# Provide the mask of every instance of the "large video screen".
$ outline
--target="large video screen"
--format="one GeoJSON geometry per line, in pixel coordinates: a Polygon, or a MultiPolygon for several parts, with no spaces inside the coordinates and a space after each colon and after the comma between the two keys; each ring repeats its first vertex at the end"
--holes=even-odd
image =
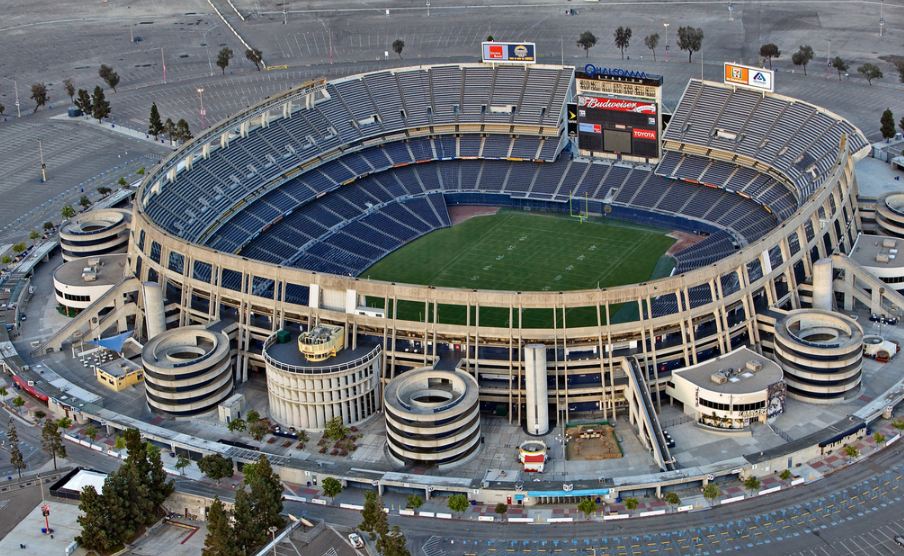
{"type": "Polygon", "coordinates": [[[602,153],[610,153],[650,158],[659,158],[659,136],[658,108],[655,102],[644,100],[631,100],[607,97],[580,96],[577,103],[578,145],[581,150],[602,153]]]}

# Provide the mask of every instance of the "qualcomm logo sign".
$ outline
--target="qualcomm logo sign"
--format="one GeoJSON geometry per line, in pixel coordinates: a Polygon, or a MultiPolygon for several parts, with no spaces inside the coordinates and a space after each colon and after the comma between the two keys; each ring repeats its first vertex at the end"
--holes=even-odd
{"type": "Polygon", "coordinates": [[[584,72],[589,78],[602,77],[625,77],[639,79],[647,79],[647,73],[640,71],[627,70],[619,68],[612,68],[598,67],[592,64],[586,64],[584,68],[584,72]]]}

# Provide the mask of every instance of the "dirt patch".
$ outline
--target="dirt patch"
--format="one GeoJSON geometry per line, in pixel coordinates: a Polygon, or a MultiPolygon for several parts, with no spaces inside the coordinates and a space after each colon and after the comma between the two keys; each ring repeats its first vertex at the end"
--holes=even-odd
{"type": "Polygon", "coordinates": [[[450,219],[453,226],[460,223],[475,217],[493,215],[499,211],[499,207],[463,205],[449,206],[448,209],[450,219]]]}
{"type": "Polygon", "coordinates": [[[706,236],[698,235],[680,231],[673,231],[666,235],[675,239],[676,241],[669,249],[666,253],[666,255],[673,256],[681,252],[706,239],[706,236]]]}
{"type": "Polygon", "coordinates": [[[596,460],[615,459],[623,457],[621,449],[615,435],[615,430],[613,426],[606,424],[595,424],[591,425],[583,425],[567,428],[566,433],[569,439],[567,446],[567,460],[596,460]]]}

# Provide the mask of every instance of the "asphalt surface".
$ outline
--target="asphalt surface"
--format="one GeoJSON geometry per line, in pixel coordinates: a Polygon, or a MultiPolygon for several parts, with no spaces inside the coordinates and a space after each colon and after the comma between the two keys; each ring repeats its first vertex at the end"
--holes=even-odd
{"type": "MultiPolygon", "coordinates": [[[[904,466],[901,462],[904,444],[896,444],[877,456],[853,465],[812,484],[703,511],[621,521],[564,523],[540,525],[452,521],[418,517],[390,516],[390,523],[401,527],[418,556],[463,556],[469,554],[593,554],[619,554],[636,555],[659,554],[824,554],[828,556],[848,554],[904,554],[904,549],[895,543],[894,535],[904,535],[904,466]]],[[[286,506],[287,511],[348,526],[356,526],[360,521],[359,512],[290,501],[286,506]]]]}

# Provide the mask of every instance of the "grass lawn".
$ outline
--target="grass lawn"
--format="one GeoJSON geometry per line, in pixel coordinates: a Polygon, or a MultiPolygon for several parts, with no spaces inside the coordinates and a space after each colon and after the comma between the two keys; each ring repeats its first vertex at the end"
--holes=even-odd
{"type": "MultiPolygon", "coordinates": [[[[503,211],[495,215],[473,218],[453,227],[435,231],[392,253],[362,273],[361,277],[405,283],[480,289],[523,291],[559,291],[613,286],[638,282],[669,274],[672,267],[671,259],[660,260],[674,241],[664,231],[600,219],[581,222],[568,216],[509,211],[503,211]]],[[[481,308],[481,325],[502,325],[508,322],[508,309],[481,308]]],[[[531,310],[522,315],[524,326],[549,326],[552,322],[552,311],[531,310]]],[[[591,307],[571,309],[566,315],[569,326],[579,326],[590,317],[595,325],[595,310],[591,307]]],[[[465,322],[465,309],[459,307],[440,307],[440,322],[465,322]]],[[[423,304],[399,302],[399,317],[422,320],[423,304]]],[[[382,300],[369,300],[372,306],[382,306],[382,300]]]]}

